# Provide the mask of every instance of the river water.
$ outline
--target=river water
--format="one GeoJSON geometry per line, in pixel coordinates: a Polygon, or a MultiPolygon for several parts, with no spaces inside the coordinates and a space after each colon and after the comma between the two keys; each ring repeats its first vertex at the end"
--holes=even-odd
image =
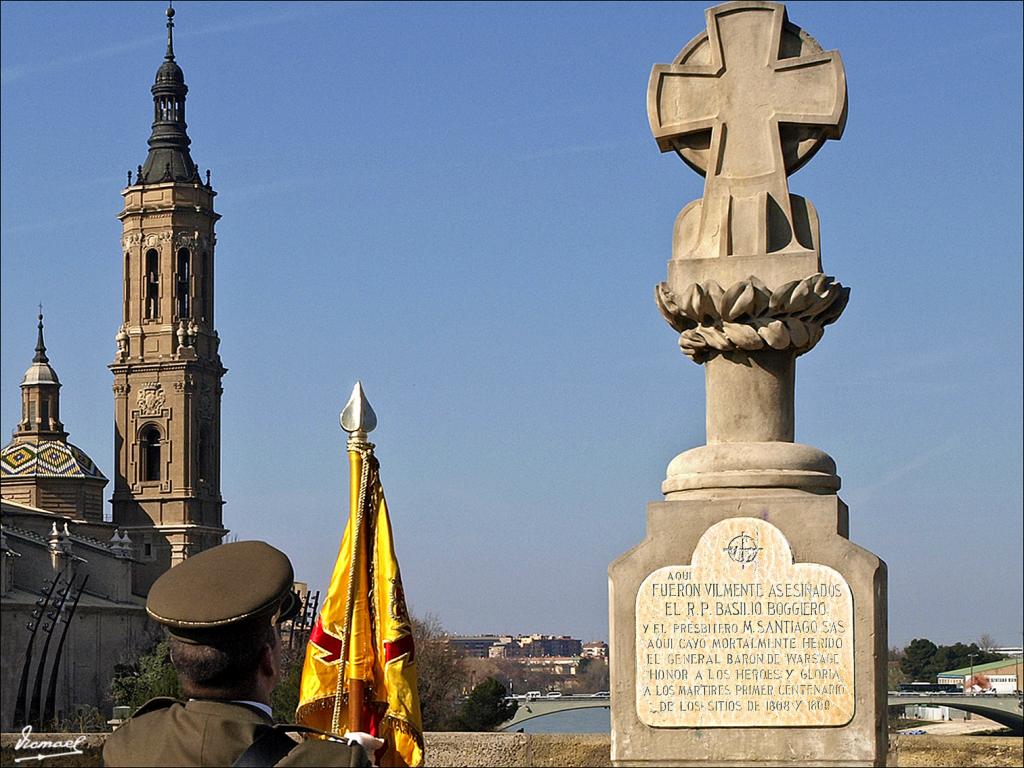
{"type": "Polygon", "coordinates": [[[512,729],[532,733],[610,733],[610,710],[606,708],[592,708],[563,711],[554,713],[529,720],[512,729]]]}

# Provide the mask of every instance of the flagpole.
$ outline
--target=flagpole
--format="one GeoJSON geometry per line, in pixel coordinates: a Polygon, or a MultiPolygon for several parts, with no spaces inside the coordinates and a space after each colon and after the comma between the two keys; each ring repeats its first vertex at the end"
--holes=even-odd
{"type": "MultiPolygon", "coordinates": [[[[351,524],[361,528],[361,508],[367,489],[363,487],[365,483],[365,464],[373,446],[368,440],[368,433],[376,427],[376,415],[366,399],[362,389],[361,382],[357,381],[350,398],[340,416],[341,428],[349,434],[347,445],[350,463],[350,510],[356,510],[356,517],[350,520],[351,524]]],[[[365,683],[362,679],[348,678],[348,732],[366,731],[364,707],[365,683]]],[[[361,565],[358,560],[362,547],[358,546],[358,538],[363,531],[354,529],[353,560],[350,571],[349,596],[347,603],[346,630],[346,657],[340,663],[347,665],[352,626],[354,601],[354,591],[361,565]]],[[[338,714],[336,710],[335,722],[338,714]]]]}

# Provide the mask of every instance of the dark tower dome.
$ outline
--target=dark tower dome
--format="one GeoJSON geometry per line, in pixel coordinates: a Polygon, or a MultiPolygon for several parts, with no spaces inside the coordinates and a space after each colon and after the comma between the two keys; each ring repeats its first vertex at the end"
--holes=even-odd
{"type": "Polygon", "coordinates": [[[146,160],[141,169],[137,183],[146,184],[165,182],[199,182],[199,173],[189,153],[190,141],[185,120],[185,103],[188,90],[182,69],[175,61],[173,49],[173,25],[174,8],[167,8],[167,49],[164,61],[158,69],[151,91],[154,101],[154,119],[151,136],[148,141],[150,149],[146,160]]]}
{"type": "MultiPolygon", "coordinates": [[[[172,59],[168,59],[162,63],[157,72],[155,81],[156,85],[179,85],[184,87],[184,76],[183,71],[177,63],[172,59]]],[[[185,90],[187,93],[187,86],[185,90]]]]}

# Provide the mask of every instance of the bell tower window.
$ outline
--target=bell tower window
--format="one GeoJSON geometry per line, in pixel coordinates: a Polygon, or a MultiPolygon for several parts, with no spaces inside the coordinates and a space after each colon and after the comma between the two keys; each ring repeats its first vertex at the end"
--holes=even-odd
{"type": "Polygon", "coordinates": [[[193,264],[193,270],[196,276],[194,288],[195,294],[192,311],[196,319],[201,320],[205,320],[205,299],[204,261],[205,254],[197,253],[196,258],[193,264]]]}
{"type": "Polygon", "coordinates": [[[123,317],[126,324],[129,320],[130,314],[129,306],[130,308],[131,287],[130,268],[131,264],[130,257],[130,253],[126,252],[124,256],[123,285],[123,317]]]}
{"type": "Polygon", "coordinates": [[[161,438],[159,430],[151,425],[144,428],[140,436],[140,454],[142,462],[142,479],[147,482],[159,481],[161,477],[161,438]]]}
{"type": "Polygon", "coordinates": [[[190,317],[190,298],[191,264],[189,249],[183,248],[177,252],[177,268],[176,272],[177,282],[176,288],[177,306],[177,314],[178,318],[186,319],[190,317]]]}
{"type": "Polygon", "coordinates": [[[200,436],[198,450],[198,471],[199,481],[206,482],[212,481],[210,441],[210,428],[204,424],[200,431],[200,436]]]}
{"type": "Polygon", "coordinates": [[[159,253],[154,249],[150,249],[146,254],[145,302],[145,317],[152,320],[158,318],[159,296],[159,253]]]}

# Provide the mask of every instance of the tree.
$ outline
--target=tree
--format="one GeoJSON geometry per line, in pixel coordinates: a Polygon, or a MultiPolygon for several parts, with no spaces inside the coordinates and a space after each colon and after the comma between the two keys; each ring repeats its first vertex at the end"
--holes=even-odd
{"type": "Polygon", "coordinates": [[[578,666],[575,677],[574,693],[595,693],[609,690],[609,671],[608,664],[606,659],[582,657],[578,666]]]}
{"type": "Polygon", "coordinates": [[[305,645],[294,648],[283,647],[281,651],[281,676],[278,684],[272,694],[271,703],[275,720],[282,722],[290,722],[294,720],[299,698],[299,691],[305,656],[305,645]]]}
{"type": "Polygon", "coordinates": [[[909,677],[910,681],[926,681],[935,682],[938,674],[950,670],[967,668],[973,665],[978,665],[1003,659],[999,654],[983,651],[974,642],[968,645],[960,642],[949,645],[937,646],[928,639],[914,639],[903,651],[903,657],[900,661],[900,669],[909,677]]]}
{"type": "Polygon", "coordinates": [[[504,685],[489,677],[475,687],[460,708],[458,722],[461,730],[470,731],[488,731],[512,718],[518,706],[516,702],[506,701],[507,691],[504,685]]]}
{"type": "Polygon", "coordinates": [[[938,649],[936,645],[927,639],[921,638],[912,641],[903,651],[903,657],[900,661],[900,669],[908,676],[911,681],[919,681],[925,669],[932,661],[938,649]]]}
{"type": "Polygon", "coordinates": [[[996,640],[990,635],[984,632],[979,639],[977,644],[980,649],[985,652],[991,652],[997,645],[996,640]]]}
{"type": "Polygon", "coordinates": [[[530,666],[527,659],[489,658],[467,658],[464,662],[470,678],[470,689],[478,681],[491,677],[507,685],[510,693],[521,694],[531,691],[546,692],[560,687],[569,676],[556,675],[546,669],[530,666]]]}
{"type": "Polygon", "coordinates": [[[180,699],[181,692],[177,676],[170,661],[170,646],[168,640],[163,639],[133,662],[115,665],[114,675],[110,685],[110,695],[115,706],[129,706],[133,711],[150,699],[159,696],[167,696],[180,699]]]}
{"type": "Polygon", "coordinates": [[[973,643],[967,645],[959,642],[948,646],[938,646],[935,656],[923,672],[928,675],[932,682],[937,675],[943,672],[955,669],[969,668],[972,664],[976,666],[1001,659],[1001,655],[980,650],[977,644],[973,643]]]}
{"type": "Polygon", "coordinates": [[[411,617],[415,647],[415,657],[424,731],[456,730],[459,711],[458,700],[464,686],[467,676],[463,658],[447,642],[439,620],[430,613],[421,618],[411,617]]]}
{"type": "Polygon", "coordinates": [[[898,691],[900,686],[906,683],[912,682],[907,674],[896,664],[889,664],[887,672],[887,690],[892,691],[898,691]]]}

